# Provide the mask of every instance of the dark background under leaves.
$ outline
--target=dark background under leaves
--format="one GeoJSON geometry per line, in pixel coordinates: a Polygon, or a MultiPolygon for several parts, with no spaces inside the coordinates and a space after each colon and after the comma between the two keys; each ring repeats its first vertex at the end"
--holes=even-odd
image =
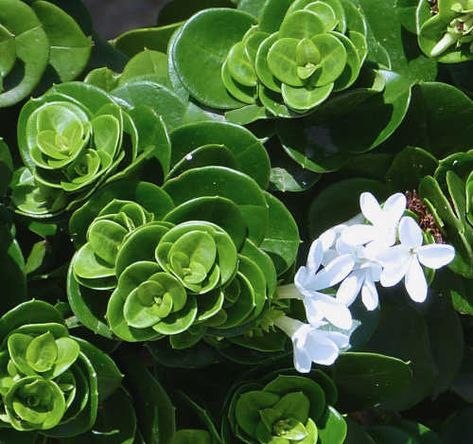
{"type": "Polygon", "coordinates": [[[94,21],[94,27],[104,38],[109,39],[114,37],[127,30],[135,28],[155,25],[159,9],[170,0],[84,0],[84,3],[90,11],[94,21]]]}

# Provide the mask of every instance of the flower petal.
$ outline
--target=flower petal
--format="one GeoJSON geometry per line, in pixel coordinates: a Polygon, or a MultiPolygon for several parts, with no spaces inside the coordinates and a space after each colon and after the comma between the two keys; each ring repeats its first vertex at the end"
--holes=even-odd
{"type": "Polygon", "coordinates": [[[361,245],[356,245],[347,243],[341,238],[340,238],[336,241],[335,248],[339,255],[346,254],[351,254],[353,255],[363,248],[361,245]]]}
{"type": "Polygon", "coordinates": [[[293,343],[294,348],[293,353],[293,360],[294,366],[297,371],[301,373],[308,373],[311,371],[312,363],[311,357],[309,355],[305,350],[301,348],[297,348],[296,344],[293,343]]]}
{"type": "Polygon", "coordinates": [[[371,192],[365,192],[360,195],[360,205],[361,211],[365,218],[373,224],[377,224],[382,218],[382,210],[380,205],[377,200],[371,192]]]}
{"type": "Polygon", "coordinates": [[[377,290],[374,282],[366,278],[362,288],[362,301],[368,311],[373,311],[378,307],[379,303],[379,298],[377,290]]]}
{"type": "Polygon", "coordinates": [[[346,227],[341,234],[340,238],[345,244],[352,245],[362,245],[368,243],[376,238],[377,232],[374,226],[370,225],[359,224],[346,227]]]}
{"type": "Polygon", "coordinates": [[[312,244],[309,251],[307,261],[307,267],[315,273],[319,268],[321,264],[324,255],[324,251],[322,241],[317,238],[312,244]]]}
{"type": "Polygon", "coordinates": [[[324,252],[324,256],[322,261],[322,265],[325,267],[327,265],[332,261],[338,257],[340,255],[338,251],[334,249],[330,249],[324,252]]]}
{"type": "Polygon", "coordinates": [[[403,215],[406,209],[407,200],[404,194],[400,193],[396,193],[388,198],[385,202],[383,206],[383,211],[386,216],[391,223],[397,225],[397,224],[403,215]]]}
{"type": "Polygon", "coordinates": [[[361,287],[363,283],[363,279],[364,275],[358,271],[354,271],[342,282],[338,289],[336,296],[337,301],[347,306],[349,306],[354,302],[360,291],[361,287]]]}
{"type": "Polygon", "coordinates": [[[342,281],[352,270],[354,266],[354,261],[352,255],[342,255],[332,261],[312,278],[310,279],[306,288],[317,291],[320,290],[330,288],[342,281]]]}
{"type": "Polygon", "coordinates": [[[312,274],[307,267],[303,266],[301,266],[296,273],[294,279],[294,283],[297,289],[303,294],[308,281],[309,281],[310,277],[312,274]]]}
{"type": "Polygon", "coordinates": [[[451,245],[441,244],[430,244],[420,247],[418,250],[418,258],[421,264],[429,268],[434,269],[438,269],[450,263],[454,259],[455,255],[455,249],[451,245]]]}
{"type": "Polygon", "coordinates": [[[397,245],[388,248],[384,248],[378,252],[376,258],[383,267],[396,268],[406,262],[411,256],[410,250],[403,245],[397,245]]]}
{"type": "Polygon", "coordinates": [[[338,328],[345,330],[347,330],[351,328],[353,320],[350,310],[343,304],[342,304],[333,297],[319,293],[316,296],[304,299],[304,304],[307,310],[307,304],[310,304],[310,313],[307,312],[307,316],[310,323],[309,314],[313,314],[315,320],[320,320],[320,314],[331,323],[338,328]]]}
{"type": "Polygon", "coordinates": [[[327,230],[320,235],[318,239],[322,242],[322,244],[324,252],[331,248],[334,244],[338,236],[345,226],[346,225],[340,224],[339,224],[327,230]]]}
{"type": "Polygon", "coordinates": [[[403,217],[400,222],[399,229],[399,234],[401,243],[407,247],[412,248],[416,248],[421,246],[423,242],[423,237],[421,229],[415,220],[411,217],[403,217]]]}
{"type": "Polygon", "coordinates": [[[419,303],[424,302],[427,296],[427,284],[425,276],[423,271],[417,258],[414,258],[411,262],[405,277],[405,283],[406,289],[409,295],[412,300],[419,303]]]}
{"type": "Polygon", "coordinates": [[[410,264],[414,257],[411,256],[393,266],[386,266],[383,270],[380,277],[380,282],[383,287],[391,287],[397,285],[407,273],[410,264]]]}
{"type": "Polygon", "coordinates": [[[331,365],[335,362],[339,355],[340,351],[336,343],[328,338],[322,331],[313,330],[308,339],[305,349],[312,362],[323,365],[331,365]]]}
{"type": "Polygon", "coordinates": [[[329,296],[317,293],[314,297],[314,295],[306,297],[303,300],[307,320],[311,325],[318,326],[325,316],[324,312],[320,309],[320,305],[316,303],[317,298],[320,294],[323,297],[329,297],[329,296]]]}
{"type": "Polygon", "coordinates": [[[326,331],[325,333],[327,338],[335,343],[339,349],[347,349],[350,345],[350,336],[340,332],[332,331],[326,331]]]}

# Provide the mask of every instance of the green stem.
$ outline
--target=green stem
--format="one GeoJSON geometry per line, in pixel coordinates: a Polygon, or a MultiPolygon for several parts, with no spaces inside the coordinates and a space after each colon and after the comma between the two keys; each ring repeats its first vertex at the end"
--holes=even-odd
{"type": "Polygon", "coordinates": [[[303,297],[297,289],[294,284],[287,284],[289,285],[278,286],[276,294],[275,299],[279,300],[284,299],[299,299],[299,300],[303,299],[303,297]]]}

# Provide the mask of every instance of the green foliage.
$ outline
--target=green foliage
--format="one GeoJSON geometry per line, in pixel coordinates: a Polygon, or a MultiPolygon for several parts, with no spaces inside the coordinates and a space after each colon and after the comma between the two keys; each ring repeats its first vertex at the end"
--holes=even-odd
{"type": "Polygon", "coordinates": [[[311,443],[343,443],[346,435],[346,423],[340,414],[328,404],[324,387],[320,385],[314,380],[305,377],[285,375],[278,375],[276,378],[263,385],[259,383],[248,383],[238,386],[233,393],[229,403],[227,417],[224,422],[222,431],[226,442],[233,442],[231,436],[238,438],[241,442],[252,443],[290,443],[294,442],[311,443]]]}
{"type": "Polygon", "coordinates": [[[16,104],[30,94],[40,82],[48,66],[53,70],[57,79],[64,82],[72,80],[80,75],[86,66],[91,52],[91,41],[72,17],[54,3],[38,0],[27,2],[20,0],[3,0],[0,4],[0,38],[2,53],[0,64],[0,107],[6,107],[16,104]]]}
{"type": "Polygon", "coordinates": [[[171,132],[170,139],[172,150],[169,173],[162,188],[138,182],[132,192],[126,182],[114,182],[96,193],[87,204],[72,215],[70,226],[80,248],[72,260],[68,281],[68,296],[73,310],[83,324],[108,337],[113,335],[130,342],[159,339],[169,335],[173,349],[185,349],[193,346],[204,337],[242,338],[238,342],[252,348],[253,342],[262,341],[260,347],[271,349],[275,346],[260,339],[243,338],[255,329],[266,335],[265,317],[270,313],[270,302],[275,292],[278,275],[282,275],[294,264],[299,244],[298,228],[290,213],[280,201],[264,191],[269,179],[268,157],[260,141],[248,131],[231,124],[216,122],[202,122],[182,126],[171,132]],[[106,306],[96,303],[97,292],[108,292],[106,306]]]}
{"type": "MultiPolygon", "coordinates": [[[[91,290],[113,290],[108,305],[106,318],[114,335],[128,341],[149,340],[171,335],[171,345],[178,349],[190,347],[200,340],[206,332],[213,335],[238,336],[253,328],[257,320],[262,318],[276,287],[276,270],[282,273],[294,263],[298,242],[298,230],[287,211],[273,196],[269,202],[254,180],[226,167],[202,167],[189,170],[166,183],[163,189],[149,187],[148,193],[141,196],[141,202],[156,202],[156,198],[178,205],[165,215],[149,213],[139,202],[120,200],[121,188],[114,183],[115,196],[106,188],[94,198],[105,205],[104,195],[109,201],[88,226],[80,225],[84,219],[84,209],[76,212],[70,223],[83,232],[87,231],[87,241],[74,256],[69,275],[69,298],[77,316],[85,323],[91,312],[86,294],[91,290]],[[267,232],[261,224],[261,217],[277,222],[268,224],[267,232]],[[233,193],[246,187],[248,192],[242,194],[233,193]],[[268,253],[274,256],[274,264],[268,253]],[[275,205],[274,215],[271,209],[275,205]]],[[[88,203],[90,208],[100,208],[94,200],[88,203]]],[[[96,322],[104,322],[97,315],[96,322]]],[[[139,184],[144,189],[147,184],[139,184]]]]}
{"type": "Polygon", "coordinates": [[[423,0],[419,2],[417,15],[418,19],[417,26],[419,30],[419,44],[424,53],[429,56],[438,58],[442,63],[456,63],[472,59],[472,51],[471,44],[473,40],[471,33],[472,29],[470,23],[472,18],[473,4],[467,0],[449,1],[439,2],[438,7],[432,17],[429,17],[428,12],[423,11],[429,7],[423,0]]]}
{"type": "Polygon", "coordinates": [[[81,0],[0,0],[0,444],[399,444],[471,443],[473,295],[473,84],[471,80],[473,37],[473,2],[469,0],[170,0],[159,11],[154,26],[128,30],[107,42],[101,38],[81,0]],[[350,246],[339,237],[331,247],[331,227],[368,222],[368,204],[360,217],[360,194],[371,192],[381,204],[394,192],[407,195],[407,214],[417,220],[427,242],[454,246],[455,258],[444,271],[425,270],[428,289],[425,303],[412,303],[400,286],[382,287],[383,277],[366,275],[360,288],[361,298],[348,306],[354,321],[351,330],[343,331],[332,325],[341,298],[338,283],[353,284],[368,245],[350,246]],[[303,376],[288,368],[310,359],[316,368],[303,376]],[[331,253],[341,255],[345,263],[335,274],[331,253]],[[329,367],[314,364],[330,353],[336,361],[329,367]],[[375,295],[380,305],[370,311],[362,303],[375,295]],[[313,241],[321,236],[322,253],[313,241]],[[322,289],[318,280],[331,281],[322,289]]]}
{"type": "Polygon", "coordinates": [[[108,390],[109,395],[120,383],[121,375],[111,360],[95,347],[70,335],[60,313],[51,305],[38,301],[31,301],[19,305],[0,318],[0,327],[2,338],[0,380],[1,378],[2,413],[1,418],[5,425],[19,431],[40,431],[48,436],[61,437],[73,436],[88,431],[96,421],[99,398],[103,389],[108,390]],[[100,375],[107,372],[114,378],[108,381],[108,388],[99,384],[100,375]]]}
{"type": "MultiPolygon", "coordinates": [[[[55,86],[40,98],[30,100],[23,108],[20,114],[18,126],[18,140],[20,151],[25,166],[15,171],[13,201],[19,213],[39,218],[49,218],[75,207],[94,192],[97,188],[118,176],[137,167],[145,158],[153,154],[156,146],[150,145],[146,139],[140,139],[138,131],[144,125],[163,125],[156,114],[145,106],[131,109],[129,113],[121,108],[106,92],[94,86],[83,83],[73,82],[55,86]]],[[[159,149],[167,140],[158,140],[159,149]]]]}
{"type": "Polygon", "coordinates": [[[206,105],[221,109],[241,108],[247,105],[255,105],[267,111],[257,117],[271,116],[289,117],[295,113],[304,113],[313,109],[326,100],[331,93],[349,88],[357,79],[367,54],[366,26],[362,15],[349,4],[335,0],[317,2],[299,1],[289,6],[291,2],[266,2],[262,10],[260,23],[256,25],[247,14],[229,9],[210,9],[197,15],[185,24],[177,37],[172,56],[179,76],[193,97],[206,105]],[[195,38],[200,39],[200,45],[205,51],[200,60],[200,69],[196,69],[187,56],[195,47],[195,38]],[[212,29],[223,29],[224,33],[215,38],[212,29]],[[210,84],[204,80],[209,76],[215,80],[210,84]],[[232,22],[232,27],[224,25],[232,22]]]}
{"type": "Polygon", "coordinates": [[[455,246],[457,253],[454,262],[449,266],[453,271],[468,279],[473,279],[472,265],[473,261],[473,253],[471,249],[473,238],[473,214],[471,204],[473,197],[473,177],[471,169],[473,157],[470,153],[451,154],[440,162],[433,175],[424,177],[420,184],[419,191],[435,217],[444,234],[455,246]]]}

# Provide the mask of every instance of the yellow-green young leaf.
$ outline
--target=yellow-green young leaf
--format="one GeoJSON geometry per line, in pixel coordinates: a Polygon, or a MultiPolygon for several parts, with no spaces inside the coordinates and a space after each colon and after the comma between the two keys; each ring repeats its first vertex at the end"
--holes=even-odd
{"type": "Polygon", "coordinates": [[[260,81],[264,84],[264,86],[277,93],[280,93],[281,91],[280,81],[277,80],[273,74],[268,63],[268,53],[272,46],[277,41],[278,37],[277,33],[274,33],[264,40],[261,44],[258,50],[256,58],[255,65],[256,72],[260,81]]]}
{"type": "Polygon", "coordinates": [[[307,5],[305,9],[315,13],[323,22],[325,26],[325,31],[330,31],[334,29],[338,25],[338,21],[335,10],[332,7],[332,6],[324,1],[316,1],[307,5]]]}
{"type": "Polygon", "coordinates": [[[196,298],[189,298],[185,307],[181,310],[166,317],[152,327],[157,333],[164,335],[172,335],[181,333],[187,330],[194,322],[197,316],[197,305],[196,298]]]}
{"type": "Polygon", "coordinates": [[[280,82],[296,87],[303,86],[303,82],[298,75],[297,50],[299,40],[295,38],[283,38],[276,41],[269,50],[267,59],[269,68],[271,72],[280,82]]]}
{"type": "Polygon", "coordinates": [[[9,391],[4,400],[7,415],[12,427],[19,431],[40,430],[47,430],[51,429],[60,423],[66,410],[64,395],[58,385],[54,382],[38,377],[32,376],[23,378],[17,381],[9,391]]]}
{"type": "Polygon", "coordinates": [[[280,28],[279,33],[279,38],[293,38],[297,39],[310,38],[317,34],[323,33],[326,29],[326,25],[324,24],[323,19],[313,12],[309,10],[302,10],[287,14],[280,28]]]}
{"type": "Polygon", "coordinates": [[[256,92],[256,88],[243,85],[237,82],[230,72],[228,67],[228,63],[229,62],[225,61],[222,66],[221,77],[224,84],[230,94],[236,99],[244,103],[249,104],[253,104],[256,102],[255,98],[256,92]]]}
{"type": "Polygon", "coordinates": [[[248,87],[253,87],[257,85],[257,79],[253,64],[245,50],[244,42],[239,42],[233,46],[229,52],[227,57],[226,62],[230,75],[234,78],[236,82],[248,87]]]}
{"type": "Polygon", "coordinates": [[[53,377],[56,377],[60,375],[70,368],[78,358],[80,351],[80,347],[78,343],[74,339],[66,337],[56,339],[57,353],[57,358],[54,367],[53,377]]]}
{"type": "Polygon", "coordinates": [[[282,86],[282,95],[287,106],[297,112],[305,112],[316,107],[325,101],[330,95],[333,89],[333,83],[331,83],[326,85],[309,89],[304,87],[294,87],[284,84],[282,86]]]}
{"type": "Polygon", "coordinates": [[[315,72],[314,77],[310,79],[310,84],[318,87],[326,85],[335,81],[342,73],[344,71],[347,60],[347,53],[343,44],[335,35],[329,34],[321,34],[312,37],[312,41],[315,45],[320,54],[320,68],[315,72]]]}
{"type": "Polygon", "coordinates": [[[118,85],[122,85],[135,80],[149,80],[170,87],[171,85],[168,72],[168,64],[167,55],[162,52],[146,49],[134,56],[127,64],[124,69],[122,74],[119,79],[118,85]]]}
{"type": "Polygon", "coordinates": [[[26,350],[26,359],[29,365],[36,371],[41,373],[52,369],[58,357],[58,347],[51,333],[48,332],[33,339],[29,344],[26,350]]]}

